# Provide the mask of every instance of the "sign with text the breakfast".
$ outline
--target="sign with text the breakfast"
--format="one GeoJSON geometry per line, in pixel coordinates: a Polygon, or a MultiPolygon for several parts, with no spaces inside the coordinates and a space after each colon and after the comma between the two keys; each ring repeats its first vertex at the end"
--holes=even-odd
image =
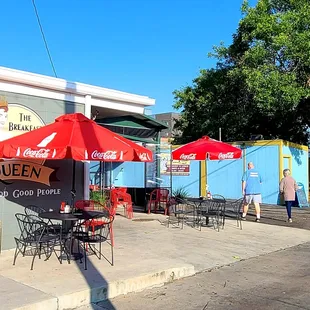
{"type": "MultiPolygon", "coordinates": [[[[44,122],[37,113],[25,106],[15,103],[8,103],[5,97],[0,97],[0,141],[3,141],[29,131],[32,131],[45,125],[44,122]]],[[[11,159],[0,159],[0,181],[7,185],[14,181],[18,180],[29,181],[44,184],[50,186],[50,177],[54,170],[48,167],[44,166],[45,158],[18,160],[13,158],[11,159]]]]}

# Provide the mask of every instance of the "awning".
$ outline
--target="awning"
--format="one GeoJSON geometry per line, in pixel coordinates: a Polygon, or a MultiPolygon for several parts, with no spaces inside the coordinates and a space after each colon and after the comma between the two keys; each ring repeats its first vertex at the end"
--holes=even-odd
{"type": "Polygon", "coordinates": [[[166,125],[160,122],[149,116],[137,114],[138,115],[130,115],[119,117],[98,119],[96,122],[106,128],[127,138],[136,141],[148,143],[156,143],[158,138],[158,133],[162,130],[168,128],[166,125]]]}

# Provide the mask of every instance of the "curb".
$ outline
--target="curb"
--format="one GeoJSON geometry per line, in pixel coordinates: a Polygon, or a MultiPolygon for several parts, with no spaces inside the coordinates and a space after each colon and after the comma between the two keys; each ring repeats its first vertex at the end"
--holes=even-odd
{"type": "Polygon", "coordinates": [[[171,268],[139,276],[132,278],[113,281],[102,286],[98,286],[93,288],[88,288],[84,290],[75,292],[60,296],[56,296],[40,301],[12,309],[13,310],[68,310],[86,306],[92,303],[96,303],[122,295],[130,293],[139,292],[148,289],[165,285],[167,283],[186,277],[192,276],[196,273],[193,265],[183,265],[183,266],[171,268]]]}
{"type": "Polygon", "coordinates": [[[66,310],[83,306],[113,298],[130,293],[143,291],[145,289],[149,289],[155,287],[162,286],[166,283],[172,282],[179,279],[191,276],[195,274],[195,270],[193,265],[188,265],[186,266],[172,268],[128,279],[120,280],[108,283],[108,284],[90,289],[85,290],[62,296],[58,296],[58,310],[66,310]]]}

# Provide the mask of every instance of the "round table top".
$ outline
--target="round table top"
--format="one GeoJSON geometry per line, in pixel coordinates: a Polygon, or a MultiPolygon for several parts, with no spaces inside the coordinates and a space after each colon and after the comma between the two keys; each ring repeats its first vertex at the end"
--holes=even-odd
{"type": "Polygon", "coordinates": [[[98,217],[101,217],[99,216],[104,214],[103,213],[99,211],[83,211],[79,213],[62,213],[55,211],[46,211],[48,212],[43,212],[38,215],[42,218],[65,221],[77,221],[83,219],[90,219],[98,217]]]}

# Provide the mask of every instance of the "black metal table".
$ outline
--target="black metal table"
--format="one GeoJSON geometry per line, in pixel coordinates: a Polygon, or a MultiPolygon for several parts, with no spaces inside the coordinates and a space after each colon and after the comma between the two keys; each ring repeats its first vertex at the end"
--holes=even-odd
{"type": "MultiPolygon", "coordinates": [[[[69,235],[70,243],[69,249],[64,256],[64,258],[67,258],[70,264],[70,260],[76,260],[80,259],[82,254],[80,253],[72,253],[73,241],[73,229],[76,222],[80,220],[90,220],[101,216],[103,212],[97,211],[87,211],[81,210],[80,212],[72,213],[62,213],[54,211],[48,212],[44,212],[40,213],[40,217],[45,219],[62,221],[62,226],[66,234],[69,235]],[[67,223],[70,223],[69,228],[67,223]]],[[[63,253],[60,254],[63,255],[63,253]]]]}
{"type": "MultiPolygon", "coordinates": [[[[208,211],[208,208],[211,201],[210,199],[200,198],[192,197],[186,198],[187,201],[192,202],[195,206],[195,217],[196,215],[195,224],[196,222],[198,226],[199,225],[201,224],[201,220],[200,216],[204,211],[207,215],[208,211]]],[[[210,224],[209,223],[209,218],[210,217],[206,216],[206,225],[210,224]]]]}

